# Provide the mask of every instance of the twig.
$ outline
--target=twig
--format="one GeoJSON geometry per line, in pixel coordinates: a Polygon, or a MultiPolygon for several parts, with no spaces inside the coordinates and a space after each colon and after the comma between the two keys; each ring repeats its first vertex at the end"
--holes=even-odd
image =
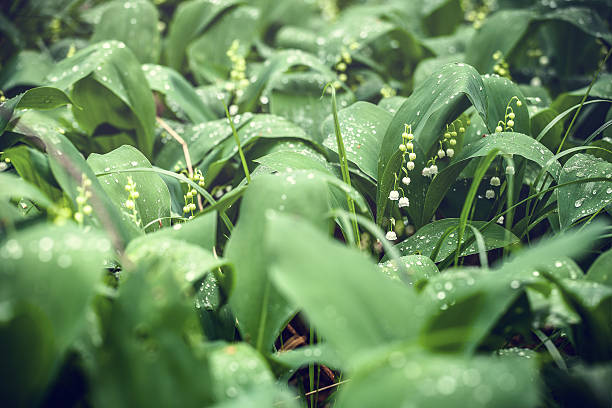
{"type": "MultiPolygon", "coordinates": [[[[190,156],[187,144],[181,136],[175,131],[161,118],[158,115],[156,118],[157,123],[166,131],[180,144],[181,144],[185,159],[187,168],[189,174],[189,178],[192,179],[194,173],[190,156]]],[[[203,210],[203,206],[200,194],[198,196],[198,206],[201,212],[203,210]]]]}

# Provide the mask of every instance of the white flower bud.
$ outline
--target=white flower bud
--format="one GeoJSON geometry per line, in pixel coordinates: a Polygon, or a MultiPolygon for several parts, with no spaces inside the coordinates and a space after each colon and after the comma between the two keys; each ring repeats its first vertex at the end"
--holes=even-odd
{"type": "Polygon", "coordinates": [[[509,175],[513,175],[515,174],[515,170],[513,166],[507,166],[505,172],[507,172],[505,173],[509,175]]]}
{"type": "Polygon", "coordinates": [[[411,171],[412,170],[415,168],[415,165],[413,161],[408,161],[410,162],[407,162],[406,166],[407,170],[411,171]]]}
{"type": "Polygon", "coordinates": [[[425,177],[429,177],[430,173],[430,171],[429,167],[424,167],[422,171],[422,175],[425,177]]]}
{"type": "Polygon", "coordinates": [[[446,154],[444,150],[440,149],[437,153],[438,157],[441,159],[443,159],[446,155],[446,154]]]}
{"type": "Polygon", "coordinates": [[[430,166],[429,171],[430,175],[433,176],[437,174],[438,172],[438,168],[436,164],[430,166]]]}
{"type": "Polygon", "coordinates": [[[403,152],[405,152],[407,150],[407,146],[406,145],[402,143],[402,144],[399,145],[399,150],[403,152]]]}
{"type": "Polygon", "coordinates": [[[500,186],[501,182],[499,177],[498,177],[495,176],[490,179],[490,185],[493,186],[500,186]]]}
{"type": "Polygon", "coordinates": [[[449,147],[446,151],[446,155],[450,158],[452,158],[454,155],[454,149],[450,148],[449,147]]]}
{"type": "Polygon", "coordinates": [[[405,185],[409,185],[411,181],[412,180],[408,177],[403,177],[402,179],[402,183],[405,185]]]}
{"type": "Polygon", "coordinates": [[[393,231],[388,231],[386,234],[386,239],[390,241],[394,241],[397,240],[397,236],[395,232],[393,231]]]}
{"type": "Polygon", "coordinates": [[[86,200],[87,199],[83,196],[77,196],[76,200],[77,204],[81,205],[85,204],[86,200]]]}
{"type": "Polygon", "coordinates": [[[456,139],[450,139],[449,143],[450,143],[451,146],[455,146],[456,144],[456,139]]]}
{"type": "Polygon", "coordinates": [[[389,199],[393,201],[395,201],[399,200],[399,192],[396,190],[392,190],[389,194],[389,199]]]}
{"type": "Polygon", "coordinates": [[[500,216],[497,220],[496,222],[499,224],[503,224],[504,222],[504,216],[500,216]]]}
{"type": "Polygon", "coordinates": [[[410,161],[412,161],[416,160],[417,155],[415,154],[417,153],[412,152],[410,154],[409,152],[409,157],[410,161]]]}
{"type": "Polygon", "coordinates": [[[495,129],[495,132],[500,133],[504,130],[503,129],[502,127],[498,125],[495,129]]]}
{"type": "Polygon", "coordinates": [[[82,210],[82,212],[86,215],[90,215],[92,212],[92,207],[89,205],[85,205],[82,210]]]}
{"type": "Polygon", "coordinates": [[[494,190],[490,189],[487,189],[485,193],[485,197],[488,199],[493,199],[495,197],[495,193],[494,190]]]}
{"type": "Polygon", "coordinates": [[[509,119],[513,120],[514,118],[515,120],[515,114],[512,112],[508,114],[509,119]]]}
{"type": "Polygon", "coordinates": [[[409,205],[409,199],[407,197],[403,197],[399,199],[398,206],[400,208],[404,207],[408,207],[409,205]]]}
{"type": "Polygon", "coordinates": [[[507,121],[507,126],[509,127],[513,127],[514,125],[514,121],[510,119],[510,120],[507,121]]]}
{"type": "Polygon", "coordinates": [[[79,212],[76,212],[74,215],[74,219],[79,223],[81,223],[83,220],[83,214],[79,212]]]}
{"type": "Polygon", "coordinates": [[[133,200],[129,199],[125,201],[125,206],[126,208],[131,210],[135,208],[135,204],[133,200]]]}
{"type": "Polygon", "coordinates": [[[414,148],[414,146],[412,142],[408,142],[406,145],[407,149],[411,150],[411,152],[414,148]]]}

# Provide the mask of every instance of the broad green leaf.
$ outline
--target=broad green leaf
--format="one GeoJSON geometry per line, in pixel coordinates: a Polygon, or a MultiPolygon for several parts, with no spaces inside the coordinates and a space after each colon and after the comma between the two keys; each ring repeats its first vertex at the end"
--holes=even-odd
{"type": "MultiPolygon", "coordinates": [[[[404,263],[407,273],[409,274],[408,279],[413,285],[426,280],[440,273],[434,262],[427,256],[423,255],[409,255],[398,258],[400,262],[404,263]]],[[[400,276],[402,273],[395,260],[389,260],[383,263],[379,263],[382,272],[391,279],[400,282],[404,281],[400,276]]]]}
{"type": "Polygon", "coordinates": [[[52,109],[73,103],[69,96],[64,92],[58,88],[47,86],[42,86],[27,90],[26,92],[14,98],[17,102],[13,109],[25,109],[48,110],[52,109]]]}
{"type": "Polygon", "coordinates": [[[209,353],[210,365],[213,383],[213,392],[217,401],[233,400],[245,395],[257,389],[273,385],[275,380],[266,362],[258,352],[248,344],[241,342],[241,343],[218,345],[209,353]]]}
{"type": "MultiPolygon", "coordinates": [[[[96,176],[81,154],[65,136],[54,129],[47,129],[37,132],[19,123],[15,126],[15,130],[24,135],[25,139],[34,145],[44,147],[49,159],[49,165],[52,173],[61,188],[71,200],[74,208],[78,208],[76,200],[80,193],[79,189],[82,185],[85,177],[92,182],[88,189],[92,194],[89,201],[93,209],[90,222],[97,223],[106,231],[114,246],[117,250],[121,251],[127,242],[140,233],[128,216],[117,208],[105,191],[96,176]]],[[[85,223],[89,223],[89,217],[86,217],[85,223]]]]}
{"type": "MultiPolygon", "coordinates": [[[[183,113],[195,124],[212,120],[217,119],[217,117],[203,102],[192,86],[178,73],[170,68],[159,65],[146,64],[142,68],[152,89],[165,95],[168,107],[176,113],[178,112],[183,113]]],[[[222,101],[217,101],[220,105],[222,101]]]]}
{"type": "MultiPolygon", "coordinates": [[[[168,121],[169,126],[181,136],[186,143],[191,157],[192,163],[197,164],[208,155],[208,153],[224,141],[232,136],[232,130],[226,118],[212,121],[200,123],[196,125],[188,125],[187,127],[177,122],[168,121]]],[[[186,168],[184,153],[181,145],[169,136],[166,139],[162,139],[163,146],[158,153],[155,159],[155,164],[160,167],[172,170],[179,164],[179,168],[186,168]]],[[[255,116],[249,112],[244,114],[233,117],[235,128],[239,131],[241,127],[250,121],[255,116]]],[[[208,162],[212,161],[211,157],[208,162]]]]}
{"type": "Polygon", "coordinates": [[[162,228],[156,231],[153,235],[150,234],[146,237],[166,238],[183,242],[187,244],[197,245],[207,250],[212,252],[215,246],[217,230],[217,213],[214,211],[203,215],[199,215],[193,219],[183,223],[175,223],[172,227],[162,228]]]}
{"type": "MultiPolygon", "coordinates": [[[[359,169],[374,179],[377,177],[377,163],[382,139],[392,117],[390,114],[375,105],[365,102],[358,102],[338,112],[341,133],[343,138],[348,160],[356,164],[359,169]]],[[[334,131],[333,118],[328,118],[322,125],[325,138],[323,145],[333,151],[338,153],[334,131]]]]}
{"type": "Polygon", "coordinates": [[[365,352],[392,342],[414,338],[420,320],[415,317],[415,296],[411,289],[391,281],[378,271],[375,263],[364,254],[333,241],[304,221],[278,214],[269,214],[266,240],[275,285],[291,302],[304,311],[310,322],[335,350],[345,363],[365,352]],[[295,236],[300,239],[290,239],[295,236]]]}
{"type": "MultiPolygon", "coordinates": [[[[140,222],[139,227],[143,227],[154,221],[159,219],[162,225],[168,226],[169,222],[165,218],[170,216],[170,195],[167,187],[159,175],[151,173],[135,173],[131,175],[126,172],[104,175],[98,177],[102,187],[112,201],[126,213],[132,211],[125,206],[130,194],[125,187],[128,183],[128,178],[132,178],[140,197],[134,200],[140,222]]],[[[95,173],[109,172],[139,167],[152,167],[145,156],[132,146],[125,145],[104,155],[93,154],[88,157],[87,162],[95,173]]],[[[160,224],[154,223],[147,229],[151,231],[161,228],[160,224]]]]}
{"type": "Polygon", "coordinates": [[[520,405],[522,407],[538,407],[537,368],[533,360],[513,357],[491,357],[479,356],[468,360],[460,356],[437,354],[429,354],[421,350],[389,348],[378,359],[355,370],[349,383],[341,389],[337,406],[343,408],[362,406],[377,406],[380,402],[380,396],[384,395],[385,407],[416,407],[433,408],[443,406],[499,407],[510,408],[520,405]]]}
{"type": "Polygon", "coordinates": [[[99,313],[104,317],[103,337],[97,340],[100,344],[90,345],[92,357],[85,366],[87,374],[91,381],[91,397],[95,405],[120,407],[177,405],[193,408],[211,405],[214,401],[209,362],[201,349],[203,340],[195,309],[183,290],[184,279],[174,273],[174,260],[152,253],[135,266],[122,272],[121,284],[115,297],[110,304],[101,305],[99,313]]]}
{"type": "MultiPolygon", "coordinates": [[[[430,257],[439,240],[449,228],[459,227],[459,219],[453,218],[448,218],[429,223],[424,226],[413,235],[404,241],[395,245],[402,255],[407,255],[418,254],[430,257]]],[[[498,248],[502,248],[515,243],[519,242],[519,239],[509,231],[505,230],[502,226],[496,224],[492,224],[485,229],[481,231],[484,241],[486,251],[498,248]]],[[[453,232],[444,239],[434,262],[440,262],[457,249],[457,232],[453,232]]],[[[478,253],[479,249],[475,241],[460,254],[463,256],[478,253]]],[[[483,221],[471,221],[467,224],[479,228],[487,224],[483,221]]],[[[463,243],[473,236],[473,232],[468,228],[464,237],[463,243]]]]}
{"type": "Polygon", "coordinates": [[[258,8],[239,5],[219,15],[206,30],[204,34],[190,44],[187,49],[188,60],[190,69],[199,83],[212,83],[227,79],[233,66],[227,52],[235,40],[239,42],[238,54],[244,56],[248,55],[250,47],[258,31],[258,22],[260,15],[258,8]]]}
{"type": "MultiPolygon", "coordinates": [[[[266,230],[267,220],[264,215],[271,210],[292,214],[297,218],[303,218],[311,221],[321,230],[326,231],[328,223],[325,217],[328,208],[327,187],[324,180],[308,172],[292,172],[254,178],[242,200],[239,220],[228,242],[224,256],[234,264],[236,272],[234,290],[230,302],[237,319],[243,338],[261,352],[269,352],[276,337],[295,311],[273,285],[268,276],[271,258],[264,239],[271,233],[266,230]]],[[[290,232],[292,236],[300,237],[300,243],[305,238],[290,232]]]]}
{"type": "Polygon", "coordinates": [[[511,112],[515,114],[512,130],[514,133],[530,134],[530,118],[525,97],[518,86],[513,82],[507,79],[495,76],[484,76],[483,79],[487,96],[487,120],[486,125],[488,129],[493,130],[497,127],[499,120],[505,123],[509,120],[507,116],[511,112]],[[515,97],[521,102],[521,106],[517,106],[517,99],[512,99],[515,97]]]}
{"type": "Polygon", "coordinates": [[[0,371],[3,379],[0,389],[5,403],[14,406],[37,405],[56,374],[67,350],[86,327],[92,299],[102,276],[103,261],[110,255],[111,246],[110,241],[97,231],[86,232],[72,225],[61,227],[43,225],[27,229],[10,236],[0,247],[0,302],[2,309],[0,336],[5,353],[0,371]]]}
{"type": "MultiPolygon", "coordinates": [[[[311,140],[309,136],[299,127],[293,123],[283,118],[274,115],[260,114],[256,114],[252,119],[237,131],[241,146],[246,149],[256,142],[260,139],[269,139],[284,138],[301,139],[307,141],[311,140]]],[[[209,183],[215,178],[230,159],[238,154],[238,150],[234,138],[227,138],[206,158],[206,162],[211,161],[206,171],[203,170],[204,175],[209,183]]]]}
{"type": "Polygon", "coordinates": [[[555,21],[561,21],[572,25],[590,35],[604,39],[610,43],[612,36],[609,32],[603,19],[592,10],[586,7],[558,7],[551,11],[523,10],[502,10],[494,14],[485,21],[483,25],[475,34],[467,49],[466,56],[467,62],[473,65],[483,73],[490,72],[495,62],[492,55],[497,51],[501,51],[504,56],[510,55],[525,37],[530,27],[542,22],[555,21]],[[505,30],[499,30],[502,26],[505,30]]]}
{"type": "Polygon", "coordinates": [[[93,43],[109,40],[122,41],[130,48],[141,63],[157,62],[160,54],[160,38],[158,26],[158,13],[156,8],[151,2],[144,0],[132,0],[128,2],[122,1],[114,1],[106,7],[100,19],[95,26],[91,41],[93,43]]]}
{"type": "Polygon", "coordinates": [[[450,187],[472,158],[485,156],[494,149],[498,149],[502,154],[518,155],[536,163],[541,167],[545,169],[557,180],[561,171],[561,165],[553,158],[554,154],[534,139],[528,136],[518,133],[504,133],[491,134],[468,145],[453,159],[449,166],[440,172],[432,181],[428,189],[421,220],[423,224],[430,220],[450,187]]]}
{"type": "Polygon", "coordinates": [[[31,200],[45,208],[52,208],[54,205],[47,196],[42,193],[35,185],[31,184],[19,177],[9,173],[0,173],[0,197],[7,200],[14,199],[23,199],[23,198],[31,200]]]}
{"type": "Polygon", "coordinates": [[[58,63],[48,77],[52,84],[62,89],[67,89],[72,86],[72,98],[83,109],[73,109],[74,116],[91,136],[97,126],[104,123],[109,123],[121,129],[134,130],[136,134],[135,144],[147,157],[151,156],[154,137],[155,107],[151,91],[137,59],[124,43],[115,41],[108,41],[92,45],[78,52],[73,56],[58,63]]]}
{"type": "Polygon", "coordinates": [[[601,283],[612,287],[612,250],[608,250],[600,255],[591,266],[588,271],[585,278],[588,280],[601,283]]]}
{"type": "Polygon", "coordinates": [[[401,135],[406,125],[410,125],[416,140],[426,153],[440,136],[444,124],[453,120],[472,103],[481,116],[485,117],[487,106],[487,98],[481,77],[472,66],[459,63],[446,65],[426,80],[403,104],[393,118],[386,132],[381,149],[378,163],[377,214],[376,220],[380,225],[388,203],[387,198],[394,185],[394,174],[398,171],[401,160],[401,153],[397,147],[401,141],[401,135]]]}
{"type": "Polygon", "coordinates": [[[29,50],[23,50],[8,61],[2,68],[0,72],[0,89],[7,91],[14,87],[23,86],[39,86],[44,84],[44,80],[53,63],[50,57],[46,54],[41,53],[29,50]]]}
{"type": "Polygon", "coordinates": [[[4,155],[11,160],[11,163],[21,178],[35,186],[50,199],[59,203],[63,201],[64,197],[62,192],[59,188],[51,171],[49,163],[49,158],[39,151],[24,145],[19,145],[5,151],[4,155]]]}
{"type": "Polygon", "coordinates": [[[559,178],[560,184],[582,179],[596,177],[603,177],[611,179],[610,181],[600,181],[584,183],[576,183],[561,187],[557,191],[557,197],[559,208],[559,217],[561,228],[566,229],[575,221],[583,217],[596,213],[612,202],[612,164],[602,159],[586,154],[579,153],[571,157],[565,164],[559,178]]]}
{"type": "Polygon", "coordinates": [[[253,110],[261,97],[268,98],[271,91],[284,72],[295,66],[305,66],[318,73],[332,82],[336,76],[329,68],[313,55],[297,50],[285,50],[276,53],[270,57],[259,71],[257,75],[257,79],[248,86],[240,100],[241,101],[240,108],[244,112],[253,110]]]}
{"type": "Polygon", "coordinates": [[[129,245],[126,249],[126,254],[129,259],[136,263],[140,263],[148,259],[156,257],[162,257],[173,263],[172,272],[180,286],[186,289],[204,278],[210,272],[215,269],[228,265],[228,262],[222,258],[218,258],[214,256],[208,251],[198,246],[179,240],[166,237],[159,234],[150,234],[131,241],[129,245]]]}
{"type": "Polygon", "coordinates": [[[293,371],[312,363],[320,363],[332,368],[336,368],[341,367],[341,362],[338,358],[333,348],[326,343],[316,343],[318,344],[309,345],[290,350],[281,350],[269,357],[274,361],[293,371]]]}
{"type": "MultiPolygon", "coordinates": [[[[179,4],[171,22],[165,45],[165,59],[168,66],[179,72],[183,72],[186,57],[185,53],[188,46],[200,35],[204,32],[219,15],[227,9],[241,3],[237,0],[222,0],[218,1],[200,0],[193,0],[179,4]]],[[[226,52],[227,48],[222,51],[226,52]]]]}
{"type": "Polygon", "coordinates": [[[558,279],[563,276],[564,270],[556,266],[560,253],[570,257],[582,255],[591,245],[602,229],[598,226],[580,232],[542,241],[530,249],[516,253],[512,258],[493,270],[479,269],[459,269],[448,271],[431,279],[423,293],[423,300],[429,300],[434,303],[427,313],[429,317],[421,336],[422,345],[430,348],[450,351],[458,349],[471,353],[487,338],[490,346],[499,347],[505,340],[504,326],[511,326],[514,331],[529,330],[528,305],[525,295],[525,287],[542,285],[544,273],[550,270],[558,279]],[[500,325],[502,332],[493,330],[500,325]]]}

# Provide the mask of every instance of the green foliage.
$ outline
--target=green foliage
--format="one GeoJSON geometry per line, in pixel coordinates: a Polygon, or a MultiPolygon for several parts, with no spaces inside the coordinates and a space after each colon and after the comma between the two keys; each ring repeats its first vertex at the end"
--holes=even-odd
{"type": "Polygon", "coordinates": [[[0,342],[3,348],[1,399],[6,406],[365,407],[524,407],[611,406],[609,384],[612,377],[612,164],[611,9],[608,1],[358,0],[135,0],[21,1],[0,6],[0,342]]]}

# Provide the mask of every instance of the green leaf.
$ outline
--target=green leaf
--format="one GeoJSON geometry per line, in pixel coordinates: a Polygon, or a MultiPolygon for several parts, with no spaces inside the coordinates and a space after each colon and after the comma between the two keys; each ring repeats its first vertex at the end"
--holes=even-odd
{"type": "Polygon", "coordinates": [[[268,95],[284,72],[295,66],[305,66],[316,72],[329,81],[333,81],[337,76],[315,56],[298,50],[284,50],[276,53],[269,58],[259,72],[255,81],[248,86],[240,100],[240,110],[244,112],[251,111],[254,109],[261,97],[268,97],[268,95]]]}
{"type": "Polygon", "coordinates": [[[188,46],[187,51],[188,60],[190,69],[199,83],[212,83],[227,79],[232,68],[232,63],[227,53],[233,42],[238,40],[239,44],[238,55],[247,55],[252,43],[258,32],[258,22],[260,15],[258,8],[239,5],[228,10],[220,15],[207,27],[205,32],[188,46]]]}
{"type": "Polygon", "coordinates": [[[211,405],[214,401],[209,363],[202,349],[202,336],[195,309],[183,290],[184,280],[174,272],[174,260],[151,253],[138,264],[122,272],[121,281],[118,292],[110,304],[101,303],[99,313],[103,318],[103,337],[97,340],[98,344],[90,344],[92,358],[86,364],[87,375],[91,380],[91,397],[94,405],[122,407],[145,406],[169,406],[173,404],[193,408],[211,405]]]}
{"type": "Polygon", "coordinates": [[[291,217],[271,213],[267,221],[269,226],[266,234],[267,248],[271,260],[274,283],[283,294],[305,313],[311,323],[335,350],[345,363],[360,354],[394,341],[411,339],[416,335],[420,320],[414,316],[415,296],[411,289],[390,280],[377,270],[376,264],[364,254],[333,241],[309,224],[291,217]]]}
{"type": "Polygon", "coordinates": [[[35,185],[31,184],[19,177],[9,173],[0,173],[0,196],[5,200],[15,199],[19,200],[25,198],[33,201],[44,208],[52,208],[54,205],[45,194],[42,193],[35,185]]]}
{"type": "Polygon", "coordinates": [[[517,84],[507,79],[495,76],[484,76],[483,81],[488,102],[487,107],[487,120],[486,125],[488,129],[493,130],[497,127],[499,121],[506,123],[508,119],[506,115],[511,112],[515,113],[514,124],[512,131],[516,133],[530,134],[530,118],[525,97],[517,84]],[[521,107],[517,105],[517,100],[512,98],[516,96],[521,103],[521,107]],[[508,104],[512,110],[507,110],[508,104]]]}
{"type": "Polygon", "coordinates": [[[491,72],[495,61],[492,56],[498,49],[505,56],[511,55],[528,33],[530,28],[535,25],[552,21],[561,21],[574,26],[587,34],[604,39],[608,42],[612,42],[612,36],[609,32],[603,19],[591,9],[587,7],[559,7],[551,11],[526,10],[522,9],[514,10],[501,10],[486,19],[482,26],[473,37],[467,49],[466,56],[467,62],[473,65],[483,73],[491,72]],[[505,30],[499,30],[502,26],[505,30]]]}
{"type": "MultiPolygon", "coordinates": [[[[165,52],[167,65],[177,71],[182,73],[185,63],[185,53],[188,46],[211,25],[214,20],[224,11],[240,3],[240,0],[223,0],[212,2],[205,0],[194,0],[180,3],[173,16],[164,48],[165,52]]],[[[226,47],[223,52],[227,51],[226,47]]]]}
{"type": "MultiPolygon", "coordinates": [[[[268,232],[265,228],[267,221],[265,214],[271,210],[285,212],[311,221],[321,230],[327,231],[328,222],[324,215],[328,210],[327,188],[325,181],[311,173],[303,172],[293,172],[276,175],[262,176],[254,178],[243,198],[240,208],[240,218],[227,244],[225,255],[235,266],[236,274],[234,291],[230,303],[238,321],[240,331],[244,339],[261,352],[269,352],[277,335],[295,311],[286,301],[272,284],[268,275],[270,261],[269,250],[264,244],[268,232]]],[[[296,236],[300,234],[289,233],[296,236]]]]}
{"type": "Polygon", "coordinates": [[[87,177],[91,182],[90,190],[93,194],[89,201],[93,209],[92,222],[99,223],[109,236],[115,248],[121,251],[128,241],[140,233],[127,215],[119,210],[107,195],[96,176],[83,157],[70,141],[63,135],[54,129],[48,129],[38,132],[18,123],[15,128],[33,145],[43,147],[48,156],[51,171],[60,187],[72,200],[73,208],[77,208],[76,199],[80,193],[78,189],[82,184],[83,177],[87,177]]]}
{"type": "Polygon", "coordinates": [[[591,266],[588,271],[585,278],[591,281],[596,282],[610,286],[612,286],[612,248],[599,256],[591,266]]]}
{"type": "Polygon", "coordinates": [[[151,156],[154,137],[155,107],[152,94],[140,65],[133,53],[122,43],[114,40],[95,44],[79,51],[73,56],[59,62],[48,77],[52,84],[62,89],[67,89],[72,86],[72,98],[83,109],[73,109],[74,116],[91,136],[98,125],[108,123],[121,129],[135,130],[136,136],[135,144],[147,157],[151,156]]]}
{"type": "MultiPolygon", "coordinates": [[[[375,105],[365,102],[358,102],[338,112],[341,133],[344,141],[348,160],[352,162],[365,173],[376,180],[377,175],[377,163],[382,139],[392,117],[389,113],[375,105]]],[[[329,117],[323,124],[322,134],[326,135],[323,145],[338,154],[334,129],[333,120],[329,117]]]]}
{"type": "Polygon", "coordinates": [[[401,160],[401,155],[397,146],[401,143],[401,135],[406,124],[411,125],[415,139],[425,152],[429,151],[439,137],[444,124],[453,120],[472,103],[480,116],[485,117],[487,102],[483,81],[474,68],[464,64],[449,64],[440,69],[419,87],[414,92],[403,104],[393,118],[386,132],[381,149],[378,163],[377,214],[376,221],[380,224],[388,204],[388,196],[393,187],[395,179],[394,174],[398,171],[401,160]]]}
{"type": "MultiPolygon", "coordinates": [[[[421,282],[426,280],[440,273],[434,262],[427,256],[423,255],[408,255],[399,258],[399,262],[404,263],[407,272],[409,276],[407,278],[413,285],[417,285],[421,282]]],[[[395,260],[389,260],[383,263],[379,263],[382,272],[391,279],[400,282],[404,281],[400,275],[402,273],[395,260]]]]}
{"type": "Polygon", "coordinates": [[[197,282],[205,278],[210,271],[229,265],[227,261],[222,258],[215,257],[212,253],[198,246],[174,239],[158,234],[150,234],[131,241],[126,250],[126,254],[130,260],[136,263],[141,263],[147,259],[158,257],[162,257],[173,263],[172,271],[178,284],[185,289],[192,286],[197,282]]]}
{"type": "MultiPolygon", "coordinates": [[[[159,219],[162,225],[169,225],[168,220],[163,218],[170,216],[170,194],[166,185],[159,175],[151,173],[135,173],[131,175],[126,172],[99,176],[99,181],[111,200],[125,212],[131,212],[126,207],[126,202],[129,198],[129,192],[124,188],[128,183],[128,178],[131,177],[139,194],[139,198],[134,200],[137,211],[141,221],[140,227],[144,227],[153,221],[159,219]]],[[[125,145],[104,155],[93,154],[88,157],[87,162],[95,173],[144,167],[152,167],[144,155],[132,146],[125,145]]],[[[147,230],[153,231],[162,227],[158,224],[154,223],[147,230]]]]}
{"type": "Polygon", "coordinates": [[[202,100],[188,81],[177,72],[170,68],[159,65],[146,64],[142,67],[151,89],[166,95],[166,102],[169,108],[175,112],[179,111],[184,113],[193,123],[197,124],[217,119],[217,117],[202,100]]]}
{"type": "MultiPolygon", "coordinates": [[[[246,150],[260,139],[294,138],[310,141],[309,137],[300,127],[285,119],[274,115],[262,114],[256,114],[249,122],[237,130],[241,146],[246,150]]],[[[234,138],[227,138],[206,158],[206,161],[212,161],[208,166],[207,170],[203,172],[208,183],[212,182],[230,159],[239,153],[234,138]]]]}
{"type": "Polygon", "coordinates": [[[259,353],[248,344],[241,342],[241,343],[218,345],[210,353],[210,363],[213,382],[213,392],[217,401],[232,400],[247,395],[251,392],[260,388],[270,386],[274,384],[275,380],[268,366],[259,353]]]}
{"type": "Polygon", "coordinates": [[[46,54],[41,53],[29,50],[23,50],[10,59],[2,68],[0,72],[0,89],[7,91],[19,86],[39,86],[44,84],[44,80],[48,72],[52,68],[53,60],[46,54]]]}
{"type": "MultiPolygon", "coordinates": [[[[596,213],[612,202],[612,180],[608,181],[597,181],[585,183],[576,183],[561,187],[558,190],[559,217],[561,228],[566,229],[575,221],[583,217],[596,213]]],[[[561,184],[586,178],[599,177],[612,178],[612,164],[602,159],[586,154],[579,153],[571,157],[565,164],[558,181],[561,184]]]]}
{"type": "Polygon", "coordinates": [[[114,1],[105,8],[100,20],[95,26],[91,41],[93,43],[109,40],[121,41],[130,48],[141,63],[158,62],[161,46],[158,25],[158,13],[156,7],[147,0],[136,0],[131,2],[114,1]]]}
{"type": "Polygon", "coordinates": [[[166,238],[183,242],[189,244],[200,246],[200,247],[212,252],[216,242],[217,226],[217,212],[211,211],[210,213],[199,215],[187,222],[174,224],[171,228],[161,228],[152,235],[148,233],[147,237],[166,238]]]}
{"type": "MultiPolygon", "coordinates": [[[[459,219],[453,218],[447,218],[426,224],[413,235],[396,246],[402,255],[407,255],[418,254],[430,257],[439,240],[449,228],[458,228],[459,224],[459,219]]],[[[487,251],[508,246],[520,241],[516,236],[499,225],[492,224],[481,232],[487,251]]],[[[456,250],[458,237],[456,232],[452,232],[443,240],[438,253],[434,262],[440,262],[456,250]]],[[[478,253],[478,245],[474,242],[469,247],[464,249],[460,256],[465,256],[478,253]]],[[[471,221],[467,223],[477,228],[480,228],[487,223],[482,221],[471,221]]],[[[471,229],[467,229],[463,241],[464,242],[473,236],[471,229]]]]}
{"type": "Polygon", "coordinates": [[[513,357],[490,357],[480,356],[468,360],[459,356],[428,354],[420,350],[389,348],[377,359],[362,366],[355,370],[349,383],[341,389],[337,406],[340,408],[362,406],[377,406],[380,402],[380,396],[384,394],[385,406],[392,407],[414,406],[432,408],[443,406],[454,407],[464,406],[481,407],[490,406],[509,408],[519,405],[523,407],[535,407],[539,404],[537,381],[533,379],[537,374],[537,368],[533,360],[513,357]]]}
{"type": "Polygon", "coordinates": [[[97,231],[85,232],[73,225],[62,227],[43,225],[18,232],[3,242],[0,248],[0,302],[2,309],[0,336],[6,354],[0,372],[4,380],[0,387],[5,403],[15,406],[37,405],[56,373],[67,350],[87,326],[87,320],[92,299],[102,276],[103,261],[110,255],[111,245],[108,239],[97,231]]]}

